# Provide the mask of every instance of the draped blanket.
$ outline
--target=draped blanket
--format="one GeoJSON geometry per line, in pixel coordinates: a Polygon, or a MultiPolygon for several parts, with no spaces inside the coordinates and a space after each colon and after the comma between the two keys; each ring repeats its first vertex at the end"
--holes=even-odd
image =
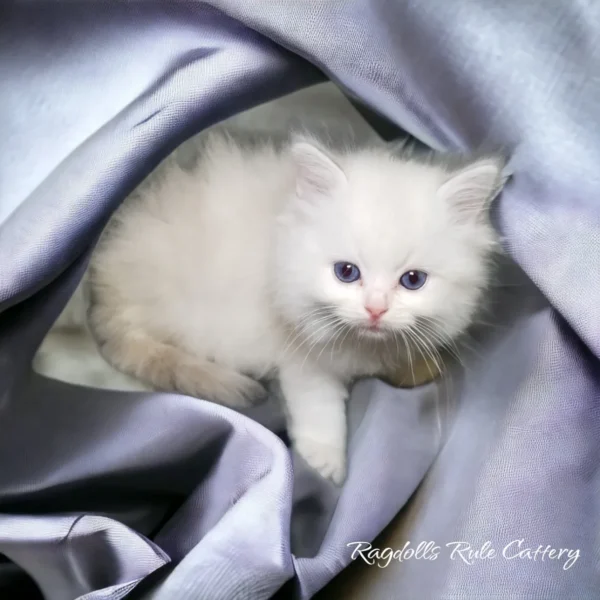
{"type": "Polygon", "coordinates": [[[7,0],[0,4],[0,597],[93,600],[151,596],[161,600],[312,597],[354,560],[369,568],[370,587],[361,597],[388,599],[593,599],[600,591],[600,6],[593,2],[565,0],[273,1],[250,0],[91,2],[7,0]],[[31,372],[31,357],[81,277],[89,251],[113,209],[153,167],[187,137],[235,113],[329,77],[350,97],[434,149],[466,151],[491,144],[509,150],[513,177],[496,205],[495,219],[514,267],[498,286],[489,326],[450,385],[399,391],[374,380],[360,383],[353,391],[349,412],[351,432],[349,478],[340,491],[304,468],[287,450],[281,416],[265,405],[245,415],[209,403],[177,395],[97,390],[46,379],[31,372]],[[367,547],[415,494],[396,553],[388,560],[353,551],[367,547]],[[431,541],[429,559],[405,551],[431,541]]]}

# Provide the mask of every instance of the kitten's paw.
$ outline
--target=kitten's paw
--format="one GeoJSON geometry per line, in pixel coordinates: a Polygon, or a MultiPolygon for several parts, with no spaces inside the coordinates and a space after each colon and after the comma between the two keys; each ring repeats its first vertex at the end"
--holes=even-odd
{"type": "Polygon", "coordinates": [[[176,375],[176,387],[179,392],[191,396],[208,400],[218,404],[238,409],[248,408],[257,404],[266,399],[268,394],[264,387],[257,381],[247,376],[216,363],[207,362],[203,363],[190,363],[180,366],[176,375]]]}
{"type": "Polygon", "coordinates": [[[346,475],[346,462],[345,449],[342,447],[321,442],[317,440],[307,437],[298,437],[295,442],[295,447],[299,455],[314,469],[323,477],[332,481],[339,486],[344,482],[346,475]]]}

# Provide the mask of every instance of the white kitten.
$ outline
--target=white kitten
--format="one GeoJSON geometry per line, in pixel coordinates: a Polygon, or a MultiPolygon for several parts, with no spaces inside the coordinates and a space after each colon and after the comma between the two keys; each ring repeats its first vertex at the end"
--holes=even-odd
{"type": "Polygon", "coordinates": [[[360,376],[383,375],[403,364],[409,369],[409,349],[424,352],[424,345],[439,346],[461,334],[472,320],[489,277],[489,261],[496,239],[488,218],[488,204],[501,185],[501,160],[486,157],[454,172],[441,165],[399,157],[386,148],[333,151],[308,138],[296,139],[277,149],[270,141],[250,149],[224,135],[208,136],[199,165],[185,172],[172,160],[128,198],[114,216],[92,258],[86,286],[90,294],[88,322],[103,355],[114,367],[159,389],[172,390],[236,407],[246,406],[265,395],[257,379],[278,376],[289,418],[289,433],[299,454],[323,475],[338,483],[345,477],[346,435],[345,403],[350,382],[360,376]]]}

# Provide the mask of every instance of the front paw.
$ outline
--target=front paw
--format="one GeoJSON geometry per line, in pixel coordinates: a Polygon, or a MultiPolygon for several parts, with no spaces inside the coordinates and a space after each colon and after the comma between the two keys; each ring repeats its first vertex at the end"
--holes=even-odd
{"type": "Polygon", "coordinates": [[[295,447],[299,455],[314,469],[323,477],[330,480],[337,485],[341,485],[344,481],[346,476],[346,463],[345,448],[341,446],[324,443],[318,440],[307,437],[296,438],[295,447]]]}

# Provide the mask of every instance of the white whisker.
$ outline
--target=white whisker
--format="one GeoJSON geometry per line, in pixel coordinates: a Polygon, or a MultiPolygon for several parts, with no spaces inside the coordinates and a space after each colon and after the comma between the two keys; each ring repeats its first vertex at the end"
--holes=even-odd
{"type": "Polygon", "coordinates": [[[413,383],[415,380],[415,375],[413,362],[411,349],[410,345],[404,333],[400,330],[399,332],[405,345],[408,354],[409,364],[410,369],[413,383]]]}

